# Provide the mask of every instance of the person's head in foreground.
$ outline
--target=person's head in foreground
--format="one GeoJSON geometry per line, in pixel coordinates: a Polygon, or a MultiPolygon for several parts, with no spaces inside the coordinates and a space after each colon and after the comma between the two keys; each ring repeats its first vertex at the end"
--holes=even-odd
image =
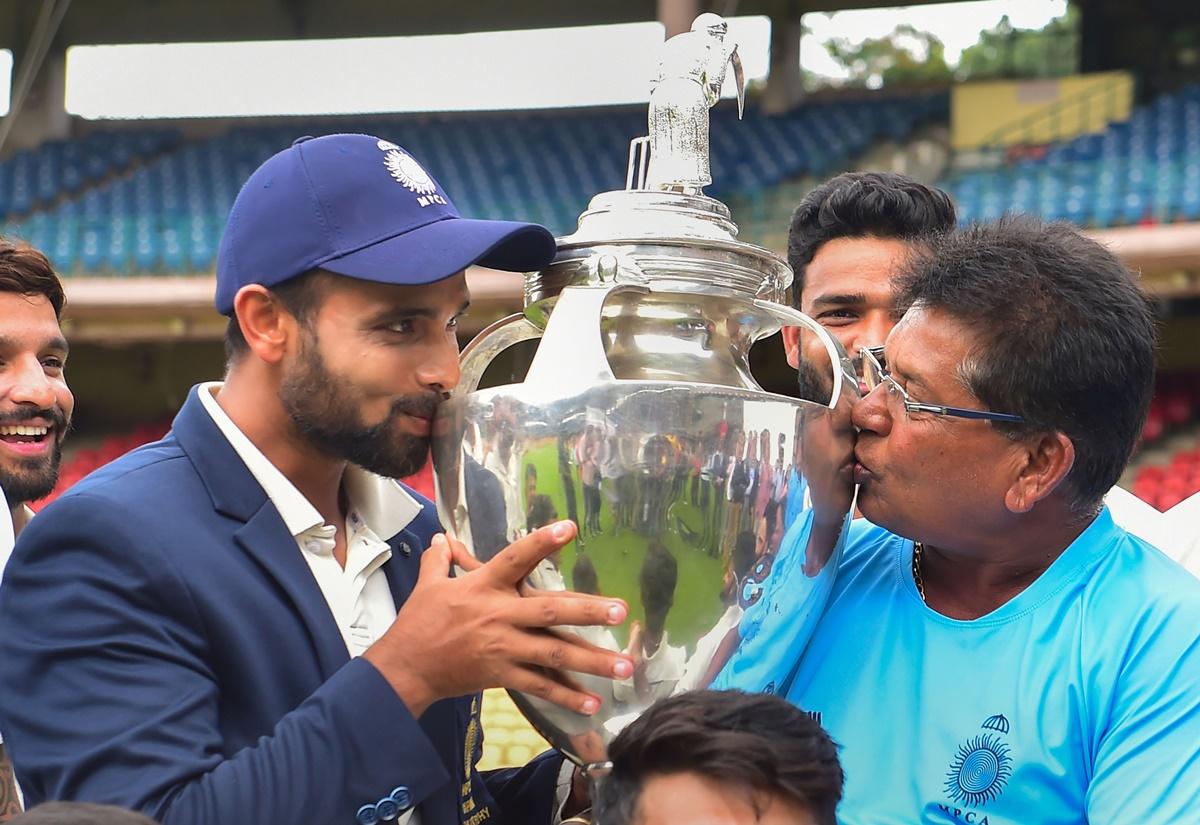
{"type": "Polygon", "coordinates": [[[910,307],[891,334],[865,379],[871,390],[854,408],[854,422],[861,430],[856,447],[859,508],[868,519],[897,534],[948,550],[983,553],[1005,542],[1021,544],[1023,534],[1061,549],[1099,512],[1105,492],[1118,480],[1136,443],[1149,403],[1154,375],[1155,332],[1149,305],[1133,276],[1108,250],[1066,225],[1012,217],[930,241],[930,253],[917,259],[899,284],[901,301],[910,307]]]}
{"type": "Polygon", "coordinates": [[[835,812],[842,793],[843,777],[835,744],[813,718],[778,696],[730,691],[692,691],[659,701],[621,732],[608,747],[612,771],[602,783],[596,805],[598,825],[835,825],[835,812]]]}
{"type": "Polygon", "coordinates": [[[115,806],[73,802],[49,802],[37,806],[12,820],[12,825],[156,825],[155,821],[144,815],[115,806]]]}
{"type": "MultiPolygon", "coordinates": [[[[925,237],[951,231],[957,222],[954,207],[947,193],[903,175],[883,172],[851,172],[837,175],[809,192],[794,211],[789,229],[788,260],[795,276],[792,289],[794,305],[826,328],[857,362],[862,348],[881,345],[898,318],[895,280],[913,250],[920,248],[925,237]]],[[[824,399],[828,365],[822,360],[810,366],[803,357],[801,328],[784,327],[783,340],[789,363],[800,372],[801,398],[824,399]]]]}
{"type": "Polygon", "coordinates": [[[229,366],[225,389],[260,388],[253,403],[280,419],[290,441],[302,451],[345,460],[383,476],[402,477],[417,471],[426,459],[434,410],[458,381],[457,322],[470,304],[465,271],[472,264],[519,271],[541,267],[554,255],[554,239],[545,228],[532,224],[462,218],[441,188],[417,161],[396,144],[368,135],[340,134],[302,139],[265,162],[247,181],[233,206],[218,256],[216,307],[231,319],[225,332],[229,366]]]}
{"type": "Polygon", "coordinates": [[[27,244],[0,239],[0,488],[14,511],[22,504],[42,498],[53,490],[59,474],[63,441],[70,425],[74,401],[64,376],[68,347],[58,322],[65,302],[63,287],[45,255],[27,244]]]}

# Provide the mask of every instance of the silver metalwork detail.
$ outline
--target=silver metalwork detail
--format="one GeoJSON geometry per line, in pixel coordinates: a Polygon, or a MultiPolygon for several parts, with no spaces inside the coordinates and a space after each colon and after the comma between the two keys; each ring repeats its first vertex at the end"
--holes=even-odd
{"type": "Polygon", "coordinates": [[[736,44],[727,41],[728,24],[718,15],[708,13],[698,16],[689,32],[672,37],[666,42],[658,74],[653,84],[649,102],[649,121],[650,153],[647,187],[695,195],[712,182],[709,161],[709,109],[719,100],[727,66],[733,62],[737,82],[740,116],[744,98],[744,79],[736,44]]]}
{"type": "Polygon", "coordinates": [[[496,322],[463,350],[460,385],[438,412],[433,448],[438,510],[443,525],[482,560],[548,519],[571,518],[580,526],[579,538],[530,576],[536,587],[593,591],[626,599],[632,611],[624,627],[571,629],[595,645],[628,651],[639,664],[634,678],[624,683],[571,674],[604,701],[600,714],[588,718],[518,693],[513,698],[538,730],[580,765],[600,765],[612,737],[658,697],[710,684],[739,652],[739,620],[766,585],[765,571],[788,571],[786,641],[803,646],[830,591],[851,510],[853,457],[849,408],[859,393],[855,372],[840,345],[820,325],[783,303],[793,275],[782,257],[740,239],[727,206],[699,191],[708,180],[708,108],[717,98],[727,64],[741,69],[721,18],[702,14],[691,32],[669,41],[651,100],[650,168],[645,168],[644,138],[633,145],[627,190],[596,194],[548,268],[526,275],[524,312],[496,322]],[[802,328],[802,349],[823,397],[803,400],[763,392],[749,370],[750,347],[785,324],[802,328]],[[490,388],[479,387],[484,370],[507,349],[540,338],[523,381],[490,388]],[[804,518],[824,528],[792,546],[782,540],[790,519],[804,518]]]}

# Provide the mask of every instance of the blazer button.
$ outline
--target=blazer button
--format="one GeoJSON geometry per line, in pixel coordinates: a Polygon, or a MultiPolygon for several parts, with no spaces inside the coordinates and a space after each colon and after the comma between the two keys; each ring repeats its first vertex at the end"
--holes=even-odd
{"type": "Polygon", "coordinates": [[[359,808],[355,815],[356,821],[360,825],[376,825],[380,821],[375,804],[366,804],[359,808]]]}
{"type": "Polygon", "coordinates": [[[412,807],[412,799],[411,794],[407,786],[400,785],[394,788],[389,796],[399,807],[401,812],[405,811],[412,807]]]}
{"type": "Polygon", "coordinates": [[[389,796],[381,799],[376,803],[376,812],[380,821],[385,822],[390,822],[396,820],[401,812],[400,805],[393,799],[389,796]]]}

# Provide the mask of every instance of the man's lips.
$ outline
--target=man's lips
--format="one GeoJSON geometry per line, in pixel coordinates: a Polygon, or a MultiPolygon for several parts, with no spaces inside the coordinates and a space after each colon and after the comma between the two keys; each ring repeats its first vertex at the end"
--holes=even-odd
{"type": "Polygon", "coordinates": [[[405,413],[401,415],[401,419],[406,422],[408,428],[419,435],[429,435],[432,429],[432,418],[420,415],[416,415],[405,413]]]}
{"type": "Polygon", "coordinates": [[[24,458],[48,456],[61,440],[67,425],[66,419],[56,410],[27,410],[23,415],[21,411],[9,412],[0,418],[0,450],[24,458]]]}
{"type": "Polygon", "coordinates": [[[861,484],[875,476],[868,465],[864,463],[858,451],[856,449],[853,472],[855,482],[861,484]]]}
{"type": "Polygon", "coordinates": [[[47,434],[37,437],[20,436],[8,435],[0,435],[0,445],[3,449],[23,457],[34,457],[48,454],[55,443],[54,431],[50,430],[47,434]]]}

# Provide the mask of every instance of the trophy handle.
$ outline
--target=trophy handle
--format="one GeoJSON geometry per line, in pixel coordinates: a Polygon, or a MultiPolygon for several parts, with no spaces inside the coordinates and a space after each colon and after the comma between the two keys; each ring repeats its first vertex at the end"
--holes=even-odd
{"type": "Polygon", "coordinates": [[[541,337],[543,333],[541,329],[531,322],[521,313],[516,313],[498,320],[485,328],[466,345],[460,355],[460,381],[454,392],[456,396],[466,395],[476,390],[486,368],[500,352],[516,344],[541,337]]]}
{"type": "Polygon", "coordinates": [[[551,313],[539,346],[528,371],[525,383],[532,386],[555,387],[559,392],[582,391],[599,384],[616,380],[606,353],[602,336],[602,312],[608,297],[618,291],[649,291],[644,285],[625,283],[608,283],[595,286],[571,286],[562,290],[551,313]]]}
{"type": "Polygon", "coordinates": [[[824,345],[829,356],[833,372],[833,388],[827,406],[831,409],[836,409],[841,398],[844,384],[848,383],[857,388],[857,373],[842,344],[823,327],[807,315],[791,307],[757,298],[754,302],[756,307],[772,315],[783,324],[789,326],[802,326],[813,332],[824,345]]]}
{"type": "Polygon", "coordinates": [[[601,314],[604,305],[614,287],[611,283],[598,286],[572,286],[562,290],[548,319],[543,337],[527,374],[526,383],[533,386],[556,387],[564,391],[569,387],[584,387],[615,380],[601,337],[601,314]]]}

